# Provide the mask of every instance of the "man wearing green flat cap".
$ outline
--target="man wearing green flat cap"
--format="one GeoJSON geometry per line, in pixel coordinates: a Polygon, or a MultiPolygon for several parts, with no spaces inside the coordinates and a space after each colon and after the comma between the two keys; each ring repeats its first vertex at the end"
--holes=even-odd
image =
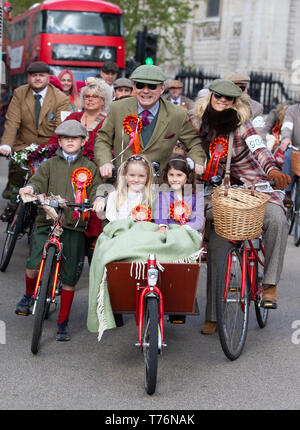
{"type": "Polygon", "coordinates": [[[134,153],[136,149],[132,143],[131,131],[135,132],[136,126],[130,119],[134,117],[141,127],[139,134],[139,151],[148,157],[150,161],[158,161],[163,169],[171,155],[177,141],[181,141],[190,157],[195,162],[195,171],[200,174],[204,171],[202,167],[206,158],[199,135],[190,122],[187,111],[167,101],[161,97],[165,89],[164,81],[166,77],[161,68],[153,65],[143,65],[135,69],[130,78],[133,82],[134,97],[118,100],[112,104],[109,112],[98,134],[94,148],[95,159],[99,167],[102,178],[110,178],[112,174],[112,168],[119,165],[134,153]]]}

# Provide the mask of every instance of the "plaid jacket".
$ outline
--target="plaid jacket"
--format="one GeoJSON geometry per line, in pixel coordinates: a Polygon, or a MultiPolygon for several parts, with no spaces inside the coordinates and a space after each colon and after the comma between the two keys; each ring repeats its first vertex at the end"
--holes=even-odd
{"type": "MultiPolygon", "coordinates": [[[[268,180],[267,176],[270,171],[274,169],[279,170],[273,156],[266,146],[254,127],[251,121],[249,120],[234,131],[234,137],[230,170],[232,183],[239,181],[241,177],[248,184],[267,181],[268,180]]],[[[275,192],[271,194],[269,202],[278,204],[283,207],[282,200],[279,193],[275,192]]],[[[218,175],[225,176],[226,159],[221,159],[218,169],[218,175]]]]}

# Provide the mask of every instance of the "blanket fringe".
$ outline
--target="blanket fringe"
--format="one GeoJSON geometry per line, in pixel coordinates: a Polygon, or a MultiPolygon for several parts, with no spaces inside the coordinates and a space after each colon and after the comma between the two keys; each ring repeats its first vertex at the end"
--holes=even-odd
{"type": "Polygon", "coordinates": [[[107,328],[107,324],[106,320],[104,316],[104,295],[105,289],[104,285],[107,277],[107,270],[105,266],[104,274],[100,285],[99,292],[97,299],[97,313],[99,324],[98,337],[98,341],[100,341],[102,337],[103,333],[107,328]]]}
{"type": "MultiPolygon", "coordinates": [[[[147,263],[148,262],[137,262],[133,261],[132,263],[131,261],[130,273],[130,277],[133,277],[134,266],[135,264],[135,279],[137,280],[144,279],[145,271],[147,263]]],[[[201,248],[200,250],[191,255],[187,257],[184,257],[180,259],[172,261],[169,262],[172,263],[196,263],[202,253],[204,248],[201,248]]],[[[161,263],[157,260],[156,259],[157,266],[159,270],[163,272],[164,268],[161,263]]]]}

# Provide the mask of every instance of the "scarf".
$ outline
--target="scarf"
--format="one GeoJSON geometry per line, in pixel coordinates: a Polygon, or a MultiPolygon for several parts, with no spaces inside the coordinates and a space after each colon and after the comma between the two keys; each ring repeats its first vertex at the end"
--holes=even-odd
{"type": "Polygon", "coordinates": [[[207,156],[209,156],[209,144],[218,136],[227,136],[238,127],[240,120],[237,111],[234,109],[230,108],[223,111],[217,111],[209,105],[206,109],[203,115],[202,119],[202,123],[200,129],[199,134],[202,139],[202,145],[205,151],[207,156]]]}

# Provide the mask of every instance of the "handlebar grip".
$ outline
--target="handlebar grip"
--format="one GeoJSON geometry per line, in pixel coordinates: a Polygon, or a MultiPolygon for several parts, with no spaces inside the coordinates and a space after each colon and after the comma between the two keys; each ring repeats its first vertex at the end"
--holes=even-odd
{"type": "Polygon", "coordinates": [[[119,169],[119,167],[115,167],[113,168],[112,169],[112,177],[115,178],[117,177],[119,169]]]}

